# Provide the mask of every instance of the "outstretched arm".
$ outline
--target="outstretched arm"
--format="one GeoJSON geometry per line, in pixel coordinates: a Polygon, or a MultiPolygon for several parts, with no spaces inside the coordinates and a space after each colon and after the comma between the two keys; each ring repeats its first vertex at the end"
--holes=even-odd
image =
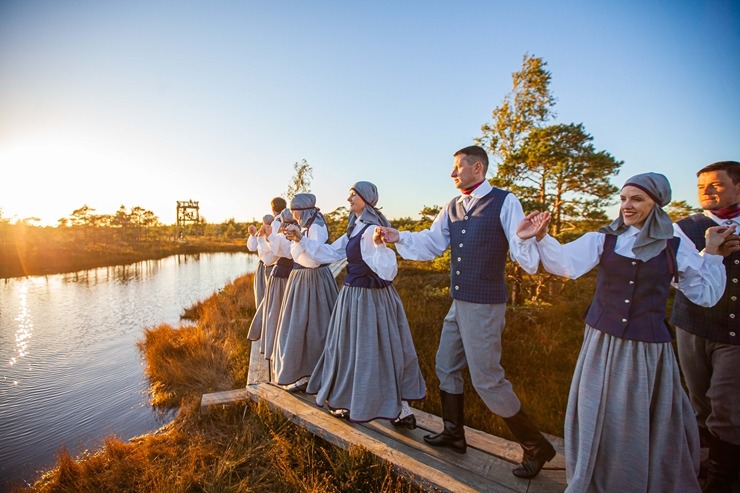
{"type": "Polygon", "coordinates": [[[399,231],[393,228],[389,227],[385,227],[377,226],[374,232],[374,239],[376,243],[397,243],[400,239],[400,235],[399,231]]]}
{"type": "Polygon", "coordinates": [[[550,213],[546,211],[544,212],[534,211],[525,217],[518,225],[516,231],[517,236],[521,239],[524,240],[535,237],[539,243],[546,235],[551,218],[550,213]]]}

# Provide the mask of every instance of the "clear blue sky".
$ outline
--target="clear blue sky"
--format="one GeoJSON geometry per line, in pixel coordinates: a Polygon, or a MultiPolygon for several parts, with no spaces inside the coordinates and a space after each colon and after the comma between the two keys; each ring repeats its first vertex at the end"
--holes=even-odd
{"type": "Polygon", "coordinates": [[[525,52],[544,58],[551,73],[558,123],[583,123],[598,148],[625,162],[615,184],[640,171],[665,173],[674,186],[674,199],[696,204],[694,171],[713,161],[740,158],[740,2],[734,1],[491,1],[213,1],[149,1],[1,0],[0,5],[0,208],[5,218],[37,217],[50,226],[85,203],[100,213],[114,213],[120,205],[149,208],[165,223],[174,223],[176,200],[197,200],[207,221],[247,221],[267,213],[269,199],[286,192],[295,163],[305,158],[313,169],[312,190],[324,212],[346,204],[348,186],[361,179],[375,182],[387,217],[415,216],[424,205],[442,205],[456,194],[449,175],[453,151],[470,144],[511,87],[511,73],[519,70],[525,52]]]}

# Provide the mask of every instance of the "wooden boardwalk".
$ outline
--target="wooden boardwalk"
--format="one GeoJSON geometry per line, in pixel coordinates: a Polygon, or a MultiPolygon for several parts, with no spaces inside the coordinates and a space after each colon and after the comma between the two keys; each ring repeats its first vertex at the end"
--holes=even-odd
{"type": "MultiPolygon", "coordinates": [[[[301,393],[293,394],[265,382],[266,368],[255,365],[250,371],[247,388],[202,395],[201,412],[206,412],[213,406],[232,405],[250,400],[254,401],[265,400],[273,410],[281,412],[293,422],[339,447],[361,446],[378,457],[392,464],[396,471],[428,490],[454,493],[471,492],[496,492],[549,493],[562,492],[565,488],[565,477],[562,439],[549,436],[558,453],[533,480],[525,480],[516,477],[510,472],[521,459],[521,447],[516,443],[466,427],[467,454],[459,454],[448,449],[428,446],[423,440],[423,435],[442,430],[442,418],[414,409],[417,420],[417,430],[395,429],[388,420],[377,420],[369,423],[359,424],[332,416],[325,409],[317,407],[312,397],[301,393]]],[[[252,356],[252,363],[261,360],[252,356]]]]}

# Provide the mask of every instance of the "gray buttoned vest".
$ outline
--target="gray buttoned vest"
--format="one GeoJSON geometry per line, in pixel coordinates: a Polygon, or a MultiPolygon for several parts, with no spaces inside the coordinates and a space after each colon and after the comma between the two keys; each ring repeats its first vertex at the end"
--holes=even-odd
{"type": "Polygon", "coordinates": [[[508,243],[501,223],[500,216],[503,203],[509,192],[494,187],[489,193],[479,199],[467,213],[457,199],[452,200],[447,207],[451,251],[450,294],[454,299],[476,303],[493,304],[505,303],[508,299],[504,269],[508,252],[508,243]]]}

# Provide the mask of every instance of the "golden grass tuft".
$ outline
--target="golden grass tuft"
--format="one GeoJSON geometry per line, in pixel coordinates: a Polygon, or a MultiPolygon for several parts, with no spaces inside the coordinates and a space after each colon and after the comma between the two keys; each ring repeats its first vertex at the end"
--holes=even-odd
{"type": "Polygon", "coordinates": [[[216,390],[230,388],[232,384],[228,364],[228,357],[221,346],[210,344],[208,333],[199,326],[184,326],[177,329],[167,325],[161,325],[153,329],[146,329],[143,342],[137,343],[147,362],[145,373],[151,384],[151,402],[155,407],[172,408],[177,407],[183,397],[202,393],[202,389],[216,390]]]}

